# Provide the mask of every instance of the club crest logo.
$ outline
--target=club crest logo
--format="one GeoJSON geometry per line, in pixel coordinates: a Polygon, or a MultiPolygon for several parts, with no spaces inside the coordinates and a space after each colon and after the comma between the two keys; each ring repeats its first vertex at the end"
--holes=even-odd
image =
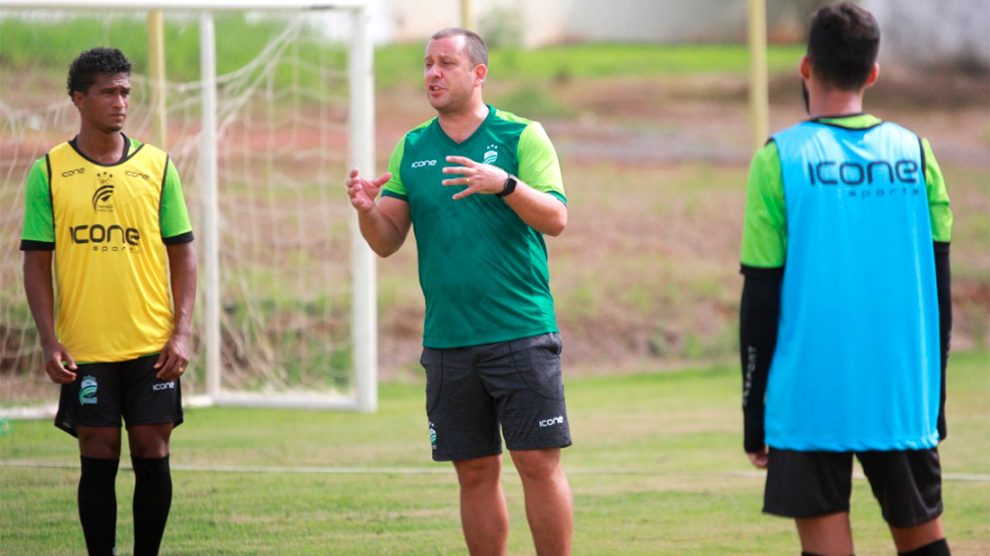
{"type": "Polygon", "coordinates": [[[92,199],[92,205],[95,212],[113,212],[113,207],[110,202],[114,192],[114,186],[111,182],[113,175],[108,172],[100,172],[96,174],[99,181],[100,185],[93,194],[92,199]]]}
{"type": "Polygon", "coordinates": [[[80,405],[97,405],[97,391],[98,385],[95,377],[91,375],[86,375],[81,380],[79,398],[80,405]]]}
{"type": "Polygon", "coordinates": [[[486,147],[486,151],[483,160],[484,164],[494,164],[498,157],[498,145],[491,144],[486,147]]]}

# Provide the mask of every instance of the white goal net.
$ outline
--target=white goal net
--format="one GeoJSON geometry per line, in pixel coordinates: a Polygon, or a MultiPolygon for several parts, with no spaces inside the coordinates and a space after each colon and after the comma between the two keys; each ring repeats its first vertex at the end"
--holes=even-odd
{"type": "Polygon", "coordinates": [[[342,184],[350,165],[372,169],[371,59],[361,2],[348,2],[345,9],[311,11],[304,3],[272,2],[280,10],[241,12],[225,4],[223,13],[169,9],[163,13],[165,45],[164,118],[156,110],[157,82],[149,77],[146,49],[147,13],[124,1],[128,9],[12,9],[12,3],[0,1],[0,205],[0,354],[0,415],[57,399],[57,389],[42,371],[40,347],[23,291],[19,242],[23,212],[23,182],[32,163],[54,145],[75,136],[79,117],[64,88],[67,65],[82,50],[99,45],[121,47],[134,64],[130,110],[125,134],[166,148],[178,168],[193,225],[200,262],[193,366],[183,379],[187,399],[230,404],[323,407],[368,410],[375,409],[374,269],[372,256],[354,236],[353,217],[342,184]],[[24,52],[24,44],[69,34],[71,46],[45,56],[24,52]]]}

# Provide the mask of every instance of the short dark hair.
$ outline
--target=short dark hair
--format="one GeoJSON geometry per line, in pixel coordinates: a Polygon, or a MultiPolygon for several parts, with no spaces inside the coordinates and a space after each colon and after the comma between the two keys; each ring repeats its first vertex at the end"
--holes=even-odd
{"type": "Polygon", "coordinates": [[[432,35],[430,40],[436,40],[453,36],[465,36],[465,48],[471,62],[476,65],[481,64],[488,66],[488,49],[483,39],[476,33],[467,29],[456,27],[449,27],[441,30],[432,35]]]}
{"type": "Polygon", "coordinates": [[[131,63],[119,49],[113,48],[98,47],[83,52],[70,64],[67,80],[67,89],[70,96],[76,91],[86,93],[95,82],[97,74],[116,74],[125,73],[130,75],[131,69],[131,63]]]}
{"type": "Polygon", "coordinates": [[[864,85],[876,61],[880,42],[880,30],[874,16],[868,11],[848,1],[824,7],[814,13],[811,19],[807,50],[807,54],[815,74],[827,84],[845,90],[857,90],[864,85]]]}

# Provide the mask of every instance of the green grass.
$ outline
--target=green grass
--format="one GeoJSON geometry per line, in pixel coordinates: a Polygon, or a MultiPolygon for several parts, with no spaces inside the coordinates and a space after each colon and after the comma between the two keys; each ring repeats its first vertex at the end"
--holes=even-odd
{"type": "MultiPolygon", "coordinates": [[[[456,480],[449,465],[429,463],[421,384],[383,384],[380,410],[372,415],[323,412],[208,408],[188,410],[186,423],[174,434],[172,457],[175,495],[163,554],[463,554],[458,520],[456,480]],[[239,465],[241,472],[221,469],[239,465]]],[[[741,449],[738,370],[718,367],[671,372],[569,379],[567,389],[575,443],[563,456],[575,495],[575,554],[781,554],[798,552],[791,522],[759,514],[763,479],[752,471],[741,449]]],[[[75,515],[76,449],[72,440],[43,421],[16,422],[0,440],[0,543],[4,554],[79,554],[82,541],[75,515]]],[[[945,523],[955,554],[984,554],[990,545],[990,474],[987,400],[990,396],[987,353],[955,354],[950,364],[949,407],[950,436],[941,449],[945,474],[981,474],[981,481],[945,480],[945,523]]],[[[865,481],[856,480],[852,508],[858,555],[893,553],[888,534],[865,481]]],[[[505,486],[511,514],[510,554],[532,554],[518,478],[507,463],[505,486]]],[[[129,471],[123,471],[118,481],[120,553],[129,554],[131,520],[128,509],[133,486],[129,471]]]]}
{"type": "MultiPolygon", "coordinates": [[[[567,81],[571,79],[598,79],[652,75],[719,74],[745,74],[748,67],[748,51],[745,45],[727,44],[695,44],[689,45],[589,43],[524,50],[517,48],[499,48],[491,50],[489,67],[492,74],[504,79],[567,81]]],[[[379,85],[387,87],[405,83],[418,83],[421,78],[424,43],[384,46],[376,53],[376,79],[379,85]]],[[[771,74],[793,71],[804,52],[804,45],[769,45],[768,50],[768,67],[771,74]]]]}
{"type": "MultiPolygon", "coordinates": [[[[745,74],[748,62],[746,45],[727,44],[670,45],[650,44],[581,44],[533,49],[492,48],[490,66],[494,74],[523,79],[564,81],[574,78],[603,78],[716,73],[745,74]]],[[[0,64],[8,68],[30,69],[34,72],[50,70],[53,78],[61,80],[69,63],[85,48],[101,45],[121,48],[132,61],[137,73],[147,74],[147,25],[144,16],[130,16],[120,12],[109,12],[101,16],[83,16],[70,19],[0,19],[0,64]]],[[[264,46],[284,28],[285,19],[277,17],[247,20],[243,14],[217,14],[215,20],[217,72],[223,74],[242,67],[255,58],[264,46]]],[[[164,29],[166,52],[166,75],[172,81],[194,81],[199,77],[199,20],[167,13],[164,29]]],[[[381,46],[376,49],[376,81],[382,87],[416,84],[421,80],[424,42],[381,46]]],[[[771,45],[768,50],[768,66],[771,74],[793,70],[804,49],[803,45],[771,45]]],[[[327,43],[323,48],[308,48],[300,54],[310,63],[332,63],[343,69],[344,57],[340,48],[327,43]]]]}

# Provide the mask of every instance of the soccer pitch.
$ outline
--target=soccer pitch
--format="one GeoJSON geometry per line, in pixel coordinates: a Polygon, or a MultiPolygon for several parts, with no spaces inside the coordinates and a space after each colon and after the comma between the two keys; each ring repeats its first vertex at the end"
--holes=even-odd
{"type": "MultiPolygon", "coordinates": [[[[175,496],[161,554],[460,554],[465,552],[458,520],[456,478],[450,465],[430,463],[421,384],[387,384],[382,386],[380,412],[370,415],[327,412],[219,408],[191,409],[173,437],[172,459],[175,496]]],[[[564,452],[564,463],[573,487],[575,507],[574,554],[794,554],[799,548],[790,521],[761,515],[762,474],[751,468],[741,449],[738,370],[730,366],[619,376],[584,377],[567,380],[567,391],[575,444],[564,452]]],[[[0,437],[0,554],[83,554],[82,536],[76,517],[77,450],[74,441],[45,421],[16,421],[0,437]]],[[[990,467],[988,354],[953,354],[949,369],[949,437],[942,446],[946,531],[955,555],[986,554],[990,551],[990,467]]],[[[890,554],[894,550],[866,481],[855,480],[852,508],[857,555],[890,554]]],[[[519,481],[507,460],[504,483],[511,513],[509,554],[532,554],[519,481]]],[[[118,476],[118,554],[130,554],[132,474],[124,468],[118,476]]]]}

